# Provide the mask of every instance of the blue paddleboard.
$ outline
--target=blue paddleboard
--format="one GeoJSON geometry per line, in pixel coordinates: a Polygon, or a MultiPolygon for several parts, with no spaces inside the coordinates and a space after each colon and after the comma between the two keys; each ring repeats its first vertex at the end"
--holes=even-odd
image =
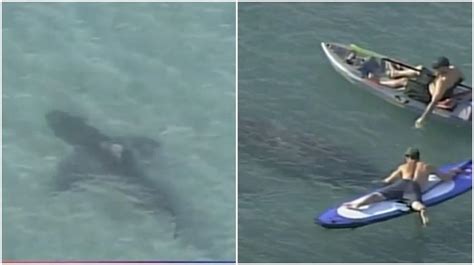
{"type": "MultiPolygon", "coordinates": [[[[340,204],[336,207],[327,210],[315,218],[315,222],[326,228],[355,228],[390,219],[414,212],[405,204],[394,200],[388,200],[361,207],[360,209],[355,210],[346,208],[340,204]]],[[[451,181],[442,181],[434,175],[430,175],[429,183],[424,191],[422,196],[424,204],[428,207],[433,206],[460,195],[472,189],[472,160],[468,160],[460,163],[447,165],[440,167],[439,171],[446,172],[457,167],[461,167],[464,171],[456,176],[451,181]]],[[[362,195],[365,196],[370,193],[362,195]]]]}

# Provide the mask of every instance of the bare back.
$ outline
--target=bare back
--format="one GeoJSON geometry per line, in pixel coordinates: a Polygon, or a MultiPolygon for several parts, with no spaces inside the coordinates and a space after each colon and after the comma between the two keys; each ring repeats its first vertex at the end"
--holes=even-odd
{"type": "Polygon", "coordinates": [[[428,181],[428,178],[431,173],[434,173],[433,168],[429,165],[423,162],[419,161],[410,161],[400,166],[399,169],[400,170],[402,179],[412,180],[418,183],[422,189],[424,188],[428,181]]]}
{"type": "Polygon", "coordinates": [[[450,66],[448,70],[444,71],[437,76],[434,81],[430,84],[429,89],[431,94],[434,95],[437,91],[434,90],[437,88],[440,90],[439,93],[443,94],[450,88],[456,85],[456,83],[460,81],[459,80],[463,78],[463,75],[461,71],[455,67],[454,66],[450,66]]]}

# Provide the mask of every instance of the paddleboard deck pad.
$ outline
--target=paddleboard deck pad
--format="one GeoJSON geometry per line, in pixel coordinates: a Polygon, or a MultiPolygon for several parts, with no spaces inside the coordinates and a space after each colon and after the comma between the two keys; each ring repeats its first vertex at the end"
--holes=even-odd
{"type": "MultiPolygon", "coordinates": [[[[361,207],[358,209],[349,209],[340,203],[337,207],[328,209],[320,215],[315,217],[315,222],[326,228],[355,228],[395,218],[413,212],[405,203],[393,200],[389,200],[361,207]]],[[[459,166],[464,170],[449,181],[442,181],[434,175],[430,175],[429,179],[429,183],[423,191],[422,199],[424,204],[428,207],[433,206],[460,195],[472,189],[472,159],[461,163],[446,165],[439,168],[440,172],[446,172],[459,166]]],[[[363,197],[371,193],[367,193],[357,198],[363,197]]]]}

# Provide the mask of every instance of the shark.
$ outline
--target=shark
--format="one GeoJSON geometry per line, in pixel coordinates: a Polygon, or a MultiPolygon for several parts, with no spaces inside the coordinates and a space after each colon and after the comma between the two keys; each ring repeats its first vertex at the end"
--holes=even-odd
{"type": "Polygon", "coordinates": [[[147,173],[146,166],[153,162],[160,145],[156,140],[142,136],[109,136],[89,124],[85,118],[60,110],[53,110],[45,114],[46,123],[57,138],[72,147],[72,151],[58,163],[56,175],[54,179],[54,192],[73,191],[81,190],[81,183],[108,176],[114,176],[127,185],[133,185],[137,194],[133,194],[136,199],[131,202],[147,211],[169,215],[175,224],[174,238],[178,237],[179,233],[175,208],[166,189],[160,187],[147,173]]]}
{"type": "MultiPolygon", "coordinates": [[[[325,182],[336,187],[355,186],[366,183],[376,177],[379,172],[363,159],[357,159],[358,156],[349,149],[331,142],[316,132],[308,132],[301,129],[287,127],[273,120],[268,120],[245,115],[239,115],[238,128],[238,140],[239,156],[248,158],[268,168],[281,172],[283,176],[302,179],[310,183],[315,180],[325,182]]],[[[243,192],[251,185],[246,183],[247,178],[239,175],[239,193],[243,192]]],[[[248,179],[251,184],[256,180],[248,179]]]]}

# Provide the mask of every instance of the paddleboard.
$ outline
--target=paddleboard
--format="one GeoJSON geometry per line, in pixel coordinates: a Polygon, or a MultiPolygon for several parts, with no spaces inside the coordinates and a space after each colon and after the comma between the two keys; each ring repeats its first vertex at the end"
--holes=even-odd
{"type": "MultiPolygon", "coordinates": [[[[340,203],[335,207],[328,209],[318,216],[315,217],[315,222],[326,228],[355,228],[391,219],[405,215],[413,212],[406,204],[401,202],[391,200],[376,203],[356,209],[349,209],[340,203]]],[[[441,181],[436,175],[430,175],[429,179],[429,183],[423,192],[422,198],[424,203],[428,208],[458,196],[471,190],[472,186],[472,160],[468,160],[460,163],[447,165],[440,167],[440,172],[446,172],[457,167],[463,168],[463,172],[458,174],[451,181],[441,181]]],[[[359,197],[360,198],[369,194],[369,192],[359,197]]]]}

